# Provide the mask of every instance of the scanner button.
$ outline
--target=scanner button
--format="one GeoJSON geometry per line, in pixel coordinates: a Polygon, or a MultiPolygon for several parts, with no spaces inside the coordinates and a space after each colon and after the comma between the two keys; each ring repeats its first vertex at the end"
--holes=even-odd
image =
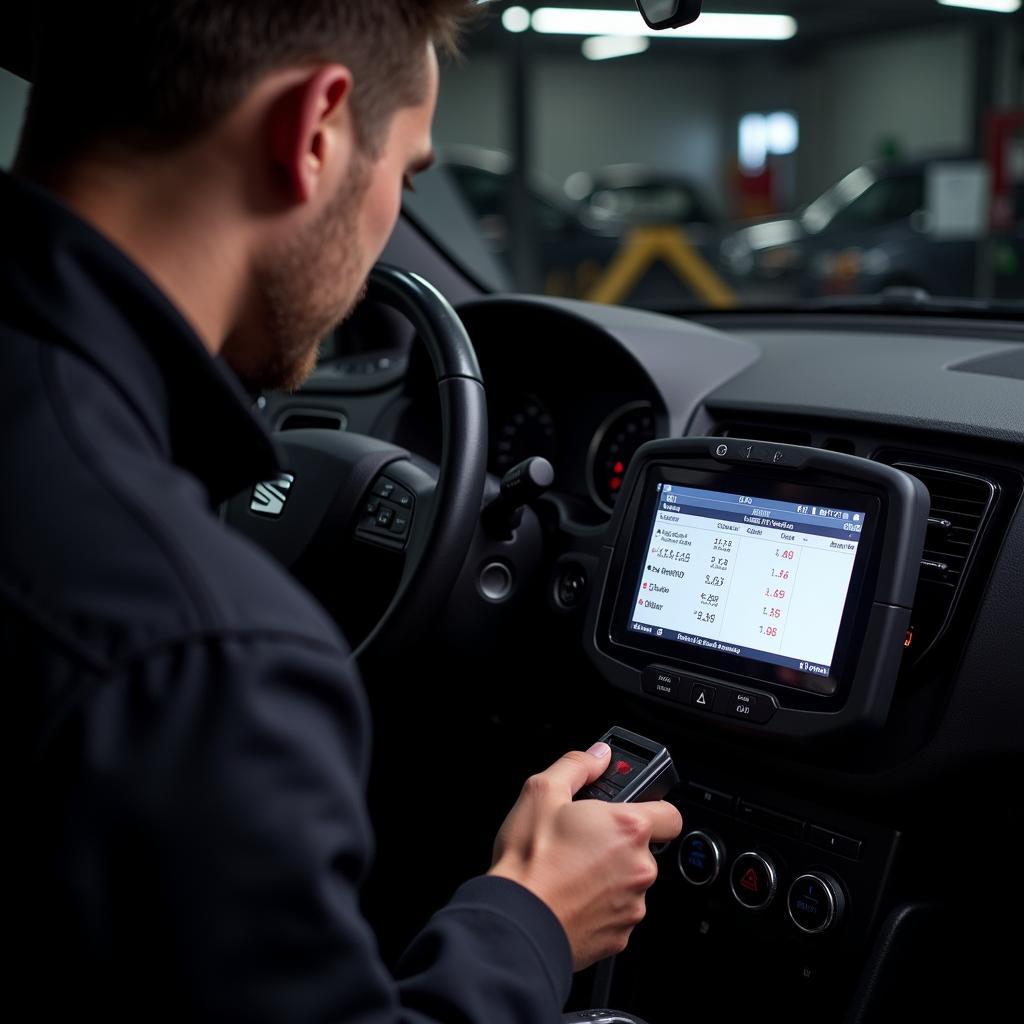
{"type": "Polygon", "coordinates": [[[649,764],[648,760],[624,752],[613,746],[610,766],[603,777],[609,779],[613,785],[623,786],[627,784],[649,764]]]}
{"type": "Polygon", "coordinates": [[[690,683],[685,681],[678,675],[667,670],[652,666],[645,669],[642,674],[642,683],[644,691],[649,694],[658,696],[681,703],[686,703],[689,697],[690,683]]]}
{"type": "Polygon", "coordinates": [[[757,724],[767,723],[773,717],[776,707],[773,700],[767,696],[725,687],[718,696],[714,710],[720,714],[757,724]]]}

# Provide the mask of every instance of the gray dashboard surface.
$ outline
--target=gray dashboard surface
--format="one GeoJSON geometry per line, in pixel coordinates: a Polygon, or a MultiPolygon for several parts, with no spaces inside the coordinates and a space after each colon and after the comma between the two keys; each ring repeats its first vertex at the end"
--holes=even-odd
{"type": "Polygon", "coordinates": [[[1017,343],[907,334],[849,331],[743,330],[736,333],[762,349],[762,358],[715,390],[707,399],[708,409],[715,415],[743,413],[834,419],[939,431],[1018,444],[1024,442],[1024,380],[974,372],[962,372],[959,365],[993,357],[1010,358],[1022,349],[1017,343]]]}
{"type": "Polygon", "coordinates": [[[760,351],[751,341],[686,320],[624,307],[600,305],[574,300],[533,296],[504,295],[479,300],[472,305],[477,309],[494,308],[496,314],[511,311],[518,316],[539,312],[570,317],[610,337],[635,360],[658,392],[668,413],[670,434],[675,437],[684,434],[694,415],[709,392],[757,361],[760,351]]]}

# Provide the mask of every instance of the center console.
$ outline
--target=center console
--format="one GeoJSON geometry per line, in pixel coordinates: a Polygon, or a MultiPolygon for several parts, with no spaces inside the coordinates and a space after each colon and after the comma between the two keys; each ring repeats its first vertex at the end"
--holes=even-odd
{"type": "Polygon", "coordinates": [[[930,497],[920,481],[892,467],[829,451],[733,439],[705,438],[659,441],[643,446],[632,461],[602,555],[588,617],[585,642],[589,654],[608,682],[681,716],[703,716],[707,724],[804,740],[879,727],[886,719],[906,637],[927,525],[930,497]]]}
{"type": "Polygon", "coordinates": [[[920,480],[884,464],[819,449],[718,437],[657,441],[643,446],[632,459],[601,553],[586,620],[585,647],[604,679],[628,695],[645,723],[656,713],[683,780],[668,797],[684,812],[685,832],[664,854],[647,922],[616,967],[612,998],[630,996],[637,1011],[657,1021],[679,1006],[679,971],[702,982],[687,990],[687,1011],[696,1015],[726,1005],[734,1016],[784,1008],[792,1020],[839,1019],[873,935],[901,837],[895,829],[810,802],[800,792],[783,792],[730,757],[710,758],[672,738],[721,731],[734,752],[747,736],[770,737],[784,754],[787,741],[812,760],[827,741],[870,738],[887,720],[907,638],[929,515],[930,497],[920,480]]]}

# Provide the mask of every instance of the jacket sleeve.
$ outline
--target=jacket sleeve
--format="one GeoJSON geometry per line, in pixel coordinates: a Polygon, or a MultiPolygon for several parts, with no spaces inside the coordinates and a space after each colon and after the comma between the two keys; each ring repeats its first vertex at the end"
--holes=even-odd
{"type": "Polygon", "coordinates": [[[558,1020],[571,981],[571,955],[564,931],[545,903],[505,878],[479,877],[464,884],[412,944],[394,978],[381,963],[372,931],[359,909],[359,888],[371,858],[372,839],[364,795],[369,723],[356,675],[339,650],[302,640],[237,637],[177,645],[148,658],[95,690],[80,708],[70,734],[77,766],[64,854],[68,870],[67,908],[87,933],[81,984],[102,986],[111,1018],[130,1011],[150,1019],[367,1024],[446,1022],[493,1024],[540,1024],[558,1020]]]}

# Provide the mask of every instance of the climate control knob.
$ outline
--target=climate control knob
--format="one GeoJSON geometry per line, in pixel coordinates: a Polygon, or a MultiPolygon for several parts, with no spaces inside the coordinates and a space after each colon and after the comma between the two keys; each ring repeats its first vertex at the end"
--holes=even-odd
{"type": "Polygon", "coordinates": [[[787,911],[791,921],[803,932],[815,935],[825,933],[837,927],[845,914],[846,900],[842,885],[831,875],[817,870],[798,876],[790,886],[787,901],[787,911]]]}
{"type": "Polygon", "coordinates": [[[721,841],[711,833],[701,830],[692,830],[683,836],[679,846],[678,855],[679,869],[686,882],[695,887],[704,887],[712,885],[719,877],[725,856],[721,841]]]}
{"type": "Polygon", "coordinates": [[[778,874],[775,866],[769,857],[757,851],[747,851],[739,855],[733,862],[730,874],[730,886],[733,896],[740,905],[752,911],[760,911],[766,909],[772,902],[778,889],[778,874]]]}

